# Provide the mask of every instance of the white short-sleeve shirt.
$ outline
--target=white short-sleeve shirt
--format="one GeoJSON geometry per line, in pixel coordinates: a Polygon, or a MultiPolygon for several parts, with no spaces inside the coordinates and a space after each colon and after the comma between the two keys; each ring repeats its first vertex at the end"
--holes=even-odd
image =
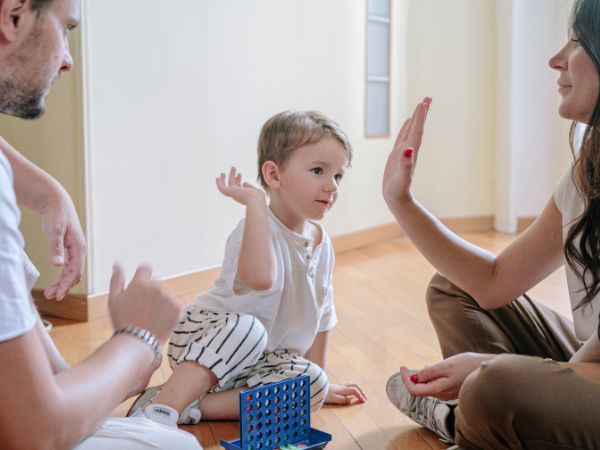
{"type": "Polygon", "coordinates": [[[15,338],[31,330],[36,322],[37,318],[30,297],[30,292],[39,274],[24,252],[24,240],[19,230],[20,214],[16,201],[13,185],[13,177],[10,165],[4,154],[0,150],[0,342],[15,338]]]}
{"type": "Polygon", "coordinates": [[[237,277],[238,263],[244,228],[244,220],[241,221],[228,238],[221,274],[212,290],[198,298],[197,303],[203,309],[215,312],[234,312],[254,315],[264,326],[268,334],[267,351],[278,349],[292,349],[304,354],[311,346],[317,333],[332,329],[337,321],[333,300],[332,281],[332,273],[335,257],[330,239],[322,227],[315,223],[321,230],[322,239],[315,249],[312,240],[290,230],[269,211],[269,220],[276,259],[277,277],[271,289],[264,291],[254,291],[241,284],[237,277]]]}
{"type": "MultiPolygon", "coordinates": [[[[583,299],[585,292],[583,284],[577,273],[567,264],[565,264],[567,282],[569,294],[573,312],[573,319],[577,338],[584,341],[597,332],[598,328],[600,309],[600,299],[597,295],[591,303],[576,309],[575,308],[583,299]]],[[[584,199],[577,190],[574,181],[574,175],[571,167],[563,176],[557,186],[554,192],[554,200],[556,205],[562,216],[563,236],[563,243],[565,242],[569,231],[574,222],[583,214],[585,205],[584,199]]],[[[579,238],[576,238],[575,245],[579,246],[579,238]]]]}

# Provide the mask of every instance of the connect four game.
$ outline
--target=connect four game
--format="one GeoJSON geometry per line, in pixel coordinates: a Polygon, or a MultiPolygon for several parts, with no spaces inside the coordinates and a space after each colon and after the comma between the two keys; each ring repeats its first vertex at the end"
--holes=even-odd
{"type": "Polygon", "coordinates": [[[310,427],[310,379],[308,375],[302,376],[250,389],[240,392],[240,439],[228,442],[221,440],[221,444],[225,449],[264,450],[323,449],[332,438],[330,434],[314,429],[310,427]]]}

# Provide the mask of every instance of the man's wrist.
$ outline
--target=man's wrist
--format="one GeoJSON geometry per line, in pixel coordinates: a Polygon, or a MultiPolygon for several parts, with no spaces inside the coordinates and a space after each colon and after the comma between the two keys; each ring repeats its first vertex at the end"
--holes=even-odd
{"type": "Polygon", "coordinates": [[[139,327],[131,326],[125,326],[119,328],[115,330],[113,336],[126,335],[134,337],[138,339],[148,345],[153,351],[155,360],[161,359],[161,347],[160,342],[154,334],[148,330],[139,327]]]}

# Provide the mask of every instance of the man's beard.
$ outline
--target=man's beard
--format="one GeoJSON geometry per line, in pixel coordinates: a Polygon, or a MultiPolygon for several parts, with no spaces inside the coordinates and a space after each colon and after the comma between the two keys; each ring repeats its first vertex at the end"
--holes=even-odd
{"type": "Polygon", "coordinates": [[[45,91],[30,89],[28,90],[23,88],[23,83],[14,82],[13,80],[2,80],[0,83],[0,112],[21,118],[31,120],[41,117],[45,111],[45,106],[43,100],[45,95],[45,91]]]}
{"type": "Polygon", "coordinates": [[[41,117],[45,111],[44,99],[49,88],[49,83],[44,83],[43,68],[35,61],[41,58],[36,58],[40,43],[40,34],[38,29],[5,63],[5,71],[0,78],[0,112],[21,118],[31,120],[41,117]]]}

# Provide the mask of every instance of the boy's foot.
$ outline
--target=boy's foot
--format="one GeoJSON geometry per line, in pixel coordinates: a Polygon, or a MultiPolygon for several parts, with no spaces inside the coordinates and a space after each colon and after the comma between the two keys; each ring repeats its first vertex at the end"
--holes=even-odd
{"type": "Polygon", "coordinates": [[[142,417],[144,416],[143,412],[144,408],[150,404],[158,395],[162,387],[158,386],[148,388],[138,396],[126,414],[127,417],[142,417]]]}
{"type": "Polygon", "coordinates": [[[153,400],[157,397],[161,390],[161,386],[155,386],[147,389],[136,399],[127,413],[126,417],[146,417],[152,420],[170,425],[182,424],[191,425],[199,423],[201,419],[201,413],[199,405],[204,396],[202,396],[195,400],[183,410],[181,414],[177,414],[177,411],[169,406],[160,404],[152,404],[153,400]],[[176,416],[173,420],[174,415],[170,414],[168,419],[166,412],[172,410],[176,416]],[[167,424],[164,420],[168,420],[167,424]]]}
{"type": "Polygon", "coordinates": [[[201,411],[199,406],[205,395],[202,395],[187,406],[182,412],[179,417],[178,424],[189,425],[193,425],[199,423],[201,419],[201,411]]]}
{"type": "Polygon", "coordinates": [[[386,389],[387,395],[392,404],[403,413],[419,424],[434,432],[439,437],[442,442],[449,443],[454,443],[454,429],[453,425],[454,411],[458,401],[442,401],[433,397],[416,397],[411,395],[406,388],[399,371],[390,377],[387,383],[386,389]]]}

